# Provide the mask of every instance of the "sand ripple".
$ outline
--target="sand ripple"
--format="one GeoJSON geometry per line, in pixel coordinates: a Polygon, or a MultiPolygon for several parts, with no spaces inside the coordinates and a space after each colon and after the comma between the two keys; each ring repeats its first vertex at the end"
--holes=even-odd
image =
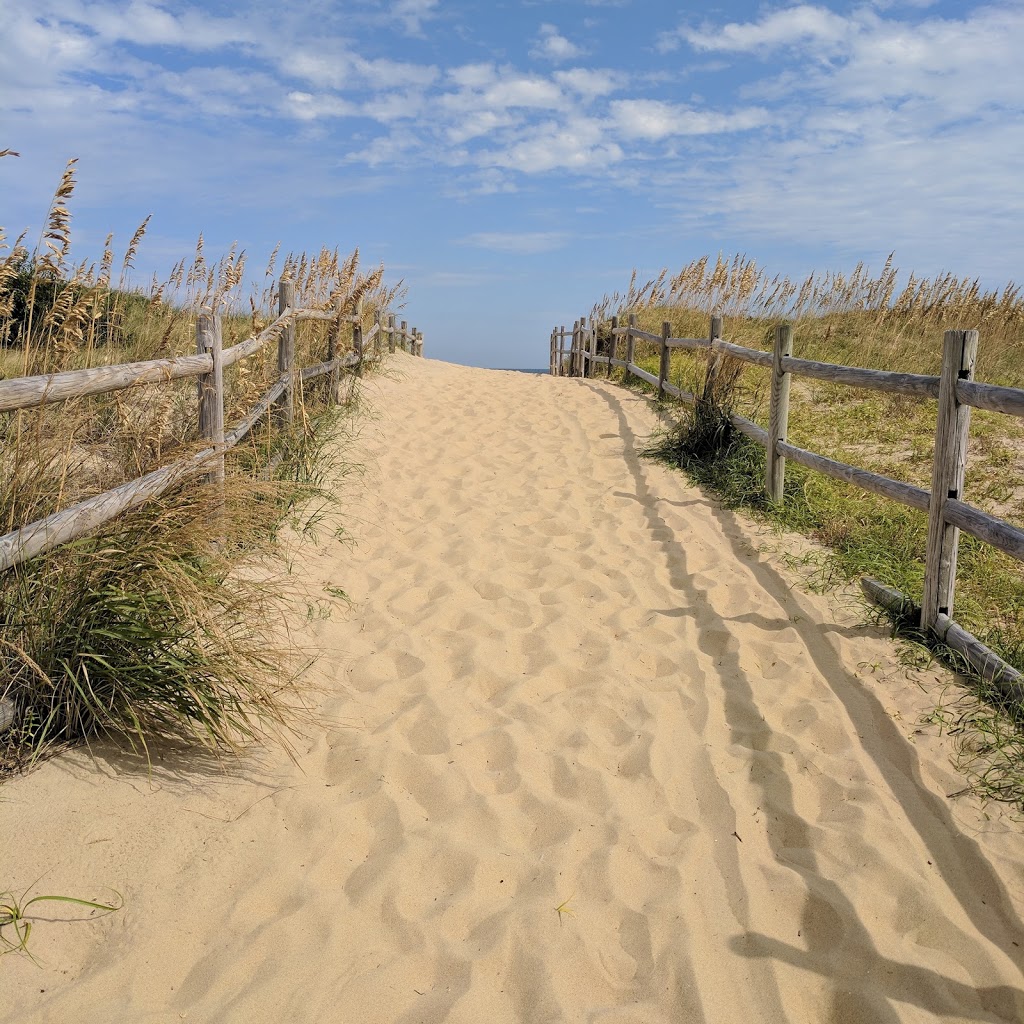
{"type": "Polygon", "coordinates": [[[961,786],[936,738],[914,736],[915,709],[927,702],[894,663],[891,648],[823,599],[800,592],[748,525],[707,501],[678,475],[638,458],[637,447],[653,421],[644,401],[605,384],[476,370],[399,357],[403,377],[374,385],[382,415],[368,442],[368,490],[350,526],[359,545],[310,551],[315,574],[354,597],[354,612],[312,625],[309,642],[326,649],[324,721],[292,766],[279,757],[235,774],[158,763],[151,779],[75,753],[0,792],[5,884],[27,883],[47,869],[44,888],[121,887],[127,910],[93,924],[39,924],[35,937],[43,971],[10,957],[0,960],[0,1020],[210,1021],[469,1022],[871,1022],[1024,1020],[1024,847],[1019,833],[988,826],[976,807],[944,797],[961,786]]]}

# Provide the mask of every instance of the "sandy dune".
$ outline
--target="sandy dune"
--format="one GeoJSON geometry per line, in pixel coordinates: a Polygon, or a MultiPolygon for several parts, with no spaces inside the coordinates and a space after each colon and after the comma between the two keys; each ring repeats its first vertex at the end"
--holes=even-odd
{"type": "Polygon", "coordinates": [[[151,774],[111,751],[73,752],[0,790],[0,887],[24,887],[45,872],[38,889],[102,897],[105,884],[124,892],[126,909],[101,920],[61,924],[65,911],[44,911],[31,939],[42,970],[19,957],[0,958],[0,1021],[350,1022],[357,1024],[600,1022],[606,1024],[1024,1021],[1024,844],[1020,828],[983,815],[949,766],[944,741],[915,729],[929,698],[896,666],[889,642],[857,625],[857,614],[798,589],[771,549],[780,543],[706,500],[679,476],[635,454],[655,420],[645,401],[603,383],[474,370],[399,356],[400,377],[370,386],[381,418],[366,434],[366,492],[351,516],[356,548],[332,542],[304,554],[320,582],[346,588],[354,610],[309,625],[310,643],[326,649],[325,728],[311,731],[294,765],[275,752],[241,766],[158,761],[151,774]]]}

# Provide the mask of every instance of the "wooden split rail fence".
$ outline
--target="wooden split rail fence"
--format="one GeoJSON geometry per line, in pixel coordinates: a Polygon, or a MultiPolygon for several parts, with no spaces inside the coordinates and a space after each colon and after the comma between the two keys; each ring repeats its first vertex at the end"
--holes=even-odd
{"type": "Polygon", "coordinates": [[[1008,388],[973,381],[979,338],[976,330],[951,330],[944,333],[942,368],[938,377],[817,362],[793,357],[793,329],[785,324],[776,329],[773,352],[750,349],[723,340],[721,317],[713,315],[706,338],[674,338],[666,321],[660,335],[640,330],[634,314],[623,327],[615,316],[610,323],[608,354],[598,354],[598,325],[581,317],[568,332],[564,326],[552,331],[550,341],[550,373],[592,378],[603,365],[609,378],[614,367],[656,386],[659,400],[668,394],[692,406],[696,397],[668,381],[672,349],[707,350],[709,376],[717,373],[722,359],[728,357],[771,370],[768,429],[734,413],[730,418],[735,428],[767,449],[765,489],[770,501],[782,502],[787,459],[928,514],[924,590],[920,609],[901,593],[867,578],[861,583],[868,597],[898,614],[918,613],[921,628],[966,657],[976,672],[1010,698],[1024,704],[1024,677],[952,619],[960,530],[994,546],[1018,560],[1024,561],[1024,530],[962,501],[971,407],[1024,418],[1024,389],[1008,388]],[[787,439],[791,376],[795,375],[863,389],[938,400],[938,412],[930,491],[843,463],[790,444],[787,439]],[[659,374],[650,373],[635,363],[635,344],[640,339],[660,346],[659,374]],[[623,342],[626,358],[617,358],[623,342]]]}
{"type": "Polygon", "coordinates": [[[0,571],[11,569],[30,558],[92,532],[115,517],[154,498],[188,477],[206,473],[215,481],[224,481],[225,452],[234,447],[272,410],[283,424],[295,422],[295,394],[307,381],[329,374],[331,402],[339,401],[339,377],[344,370],[362,376],[364,361],[380,356],[385,344],[392,354],[398,348],[422,357],[423,334],[403,321],[397,326],[395,315],[378,313],[375,323],[364,336],[361,299],[354,315],[342,315],[345,297],[340,296],[334,310],[295,308],[295,284],[285,276],[279,283],[279,316],[267,329],[231,347],[223,348],[221,316],[201,313],[196,324],[197,354],[0,381],[0,414],[182,378],[198,378],[199,434],[209,445],[198,452],[0,537],[0,571]],[[276,338],[279,378],[239,423],[227,429],[224,422],[224,369],[254,354],[276,338]],[[296,323],[307,319],[329,322],[325,362],[304,368],[295,367],[296,323]],[[341,354],[342,325],[351,325],[351,351],[341,354]]]}

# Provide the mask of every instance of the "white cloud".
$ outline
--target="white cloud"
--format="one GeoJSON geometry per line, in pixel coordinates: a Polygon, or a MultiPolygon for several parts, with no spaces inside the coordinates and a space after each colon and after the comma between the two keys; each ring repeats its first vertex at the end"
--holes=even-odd
{"type": "Polygon", "coordinates": [[[461,244],[504,253],[527,255],[556,250],[568,243],[568,236],[562,232],[479,232],[461,239],[461,244]]]}
{"type": "Polygon", "coordinates": [[[401,23],[406,33],[413,36],[418,36],[422,34],[424,22],[436,16],[438,0],[396,0],[391,9],[392,16],[401,23]]]}
{"type": "Polygon", "coordinates": [[[329,95],[317,95],[300,91],[292,91],[286,95],[282,111],[288,116],[303,121],[310,121],[327,117],[347,117],[356,115],[359,111],[355,106],[338,97],[329,95]]]}
{"type": "Polygon", "coordinates": [[[618,144],[605,138],[605,125],[595,118],[572,117],[562,121],[552,121],[529,127],[518,141],[509,142],[505,147],[480,154],[478,159],[482,166],[502,167],[528,174],[543,173],[559,169],[604,176],[608,166],[622,160],[623,154],[618,144]]]}
{"type": "Polygon", "coordinates": [[[490,84],[496,80],[497,74],[493,64],[479,63],[459,66],[449,70],[447,76],[456,86],[468,89],[480,89],[490,84]]]}
{"type": "MultiPolygon", "coordinates": [[[[876,3],[839,14],[821,5],[800,4],[740,21],[683,26],[672,39],[741,72],[713,79],[731,92],[714,96],[707,58],[659,63],[657,56],[624,54],[618,68],[578,67],[555,37],[576,48],[551,24],[543,36],[554,46],[537,69],[492,61],[466,64],[466,48],[447,66],[414,59],[422,44],[401,48],[393,31],[386,47],[346,15],[282,13],[270,31],[261,0],[242,0],[232,16],[209,15],[201,7],[113,0],[0,0],[6,35],[0,53],[0,111],[8,144],[26,153],[79,153],[118,183],[128,178],[160,188],[240,162],[248,168],[253,192],[302,168],[322,189],[365,180],[403,181],[413,168],[421,181],[440,169],[440,193],[454,198],[541,188],[523,179],[547,175],[627,189],[659,206],[685,196],[679,218],[714,217],[731,232],[866,245],[871,237],[944,239],[969,230],[990,238],[993,254],[1021,251],[1012,234],[1023,215],[1018,156],[1024,149],[1024,9],[1019,5],[973,7],[954,17],[876,3]],[[198,170],[188,156],[198,150],[205,156],[198,170]],[[218,162],[208,158],[215,144],[223,149],[218,162]]],[[[422,32],[442,5],[375,0],[372,6],[422,32]]],[[[523,247],[559,234],[523,232],[523,247]]]]}
{"type": "Polygon", "coordinates": [[[516,123],[516,118],[511,115],[492,110],[480,110],[469,112],[447,128],[446,135],[451,142],[459,144],[488,135],[500,129],[511,127],[516,123]]]}
{"type": "Polygon", "coordinates": [[[855,18],[845,18],[823,7],[800,5],[769,13],[756,22],[730,23],[718,28],[706,25],[699,30],[682,28],[674,35],[697,49],[711,51],[744,52],[810,43],[820,47],[831,47],[845,40],[857,27],[860,15],[855,18]]]}
{"type": "Polygon", "coordinates": [[[106,43],[122,42],[146,46],[171,46],[199,52],[259,42],[259,31],[252,19],[241,17],[221,18],[196,7],[180,7],[176,12],[154,3],[135,0],[123,6],[100,2],[87,3],[76,0],[65,0],[57,6],[55,12],[61,22],[85,27],[106,43]]]}
{"type": "Polygon", "coordinates": [[[361,105],[361,111],[363,115],[383,124],[389,124],[393,122],[418,118],[424,111],[427,101],[423,94],[414,91],[404,92],[386,93],[374,96],[361,105]]]}
{"type": "Polygon", "coordinates": [[[556,26],[546,23],[541,25],[538,35],[530,52],[530,56],[555,62],[559,62],[573,59],[581,55],[583,51],[561,34],[556,26]]]}
{"type": "MultiPolygon", "coordinates": [[[[854,253],[895,247],[928,263],[937,251],[958,252],[955,240],[999,234],[1001,240],[974,252],[975,273],[991,272],[1016,245],[1003,225],[1019,223],[1024,207],[1018,186],[1020,155],[1024,150],[1024,9],[1020,6],[976,6],[955,18],[875,4],[842,16],[819,6],[799,5],[746,22],[679,29],[671,39],[734,60],[748,79],[738,94],[760,105],[773,103],[771,159],[766,161],[763,134],[732,141],[732,153],[709,151],[716,159],[692,164],[687,173],[659,165],[660,187],[687,196],[679,215],[689,216],[695,205],[724,219],[734,231],[854,253]]],[[[612,103],[620,118],[632,114],[638,129],[656,137],[673,127],[672,112],[644,102],[633,108],[612,103]]]]}
{"type": "Polygon", "coordinates": [[[460,86],[455,90],[442,93],[438,101],[444,109],[455,112],[484,111],[504,111],[515,108],[549,110],[565,106],[565,97],[560,87],[550,80],[539,76],[528,76],[511,69],[505,69],[500,72],[490,69],[485,79],[481,69],[471,78],[481,82],[481,87],[460,86]]]}
{"type": "Polygon", "coordinates": [[[612,118],[619,133],[627,139],[642,139],[655,141],[675,136],[715,134],[748,130],[766,125],[772,120],[768,111],[760,108],[750,108],[732,113],[709,111],[699,111],[683,106],[655,100],[623,100],[612,102],[610,108],[612,118]]]}
{"type": "Polygon", "coordinates": [[[555,72],[553,78],[558,84],[590,100],[621,90],[628,82],[628,74],[611,69],[593,69],[573,68],[573,69],[555,72]]]}

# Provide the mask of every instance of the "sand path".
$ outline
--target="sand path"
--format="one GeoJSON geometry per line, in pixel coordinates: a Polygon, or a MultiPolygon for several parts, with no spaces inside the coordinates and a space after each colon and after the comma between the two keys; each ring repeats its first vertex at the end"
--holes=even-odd
{"type": "Polygon", "coordinates": [[[1024,842],[1019,832],[944,794],[964,788],[936,737],[915,734],[916,712],[929,702],[894,663],[892,647],[826,600],[801,591],[752,528],[635,450],[654,422],[647,402],[606,384],[464,368],[398,356],[400,377],[370,385],[381,417],[365,437],[366,491],[350,523],[357,547],[331,542],[304,553],[320,583],[345,587],[355,608],[309,626],[330,686],[323,729],[311,730],[294,766],[276,754],[231,769],[161,760],[149,777],[109,751],[73,752],[0,790],[0,886],[24,886],[46,871],[38,889],[101,897],[105,883],[125,892],[126,909],[97,922],[38,921],[32,942],[42,970],[17,957],[0,958],[0,1021],[339,1022],[358,1024],[602,1022],[607,1023],[1024,1021],[1024,842]]]}

